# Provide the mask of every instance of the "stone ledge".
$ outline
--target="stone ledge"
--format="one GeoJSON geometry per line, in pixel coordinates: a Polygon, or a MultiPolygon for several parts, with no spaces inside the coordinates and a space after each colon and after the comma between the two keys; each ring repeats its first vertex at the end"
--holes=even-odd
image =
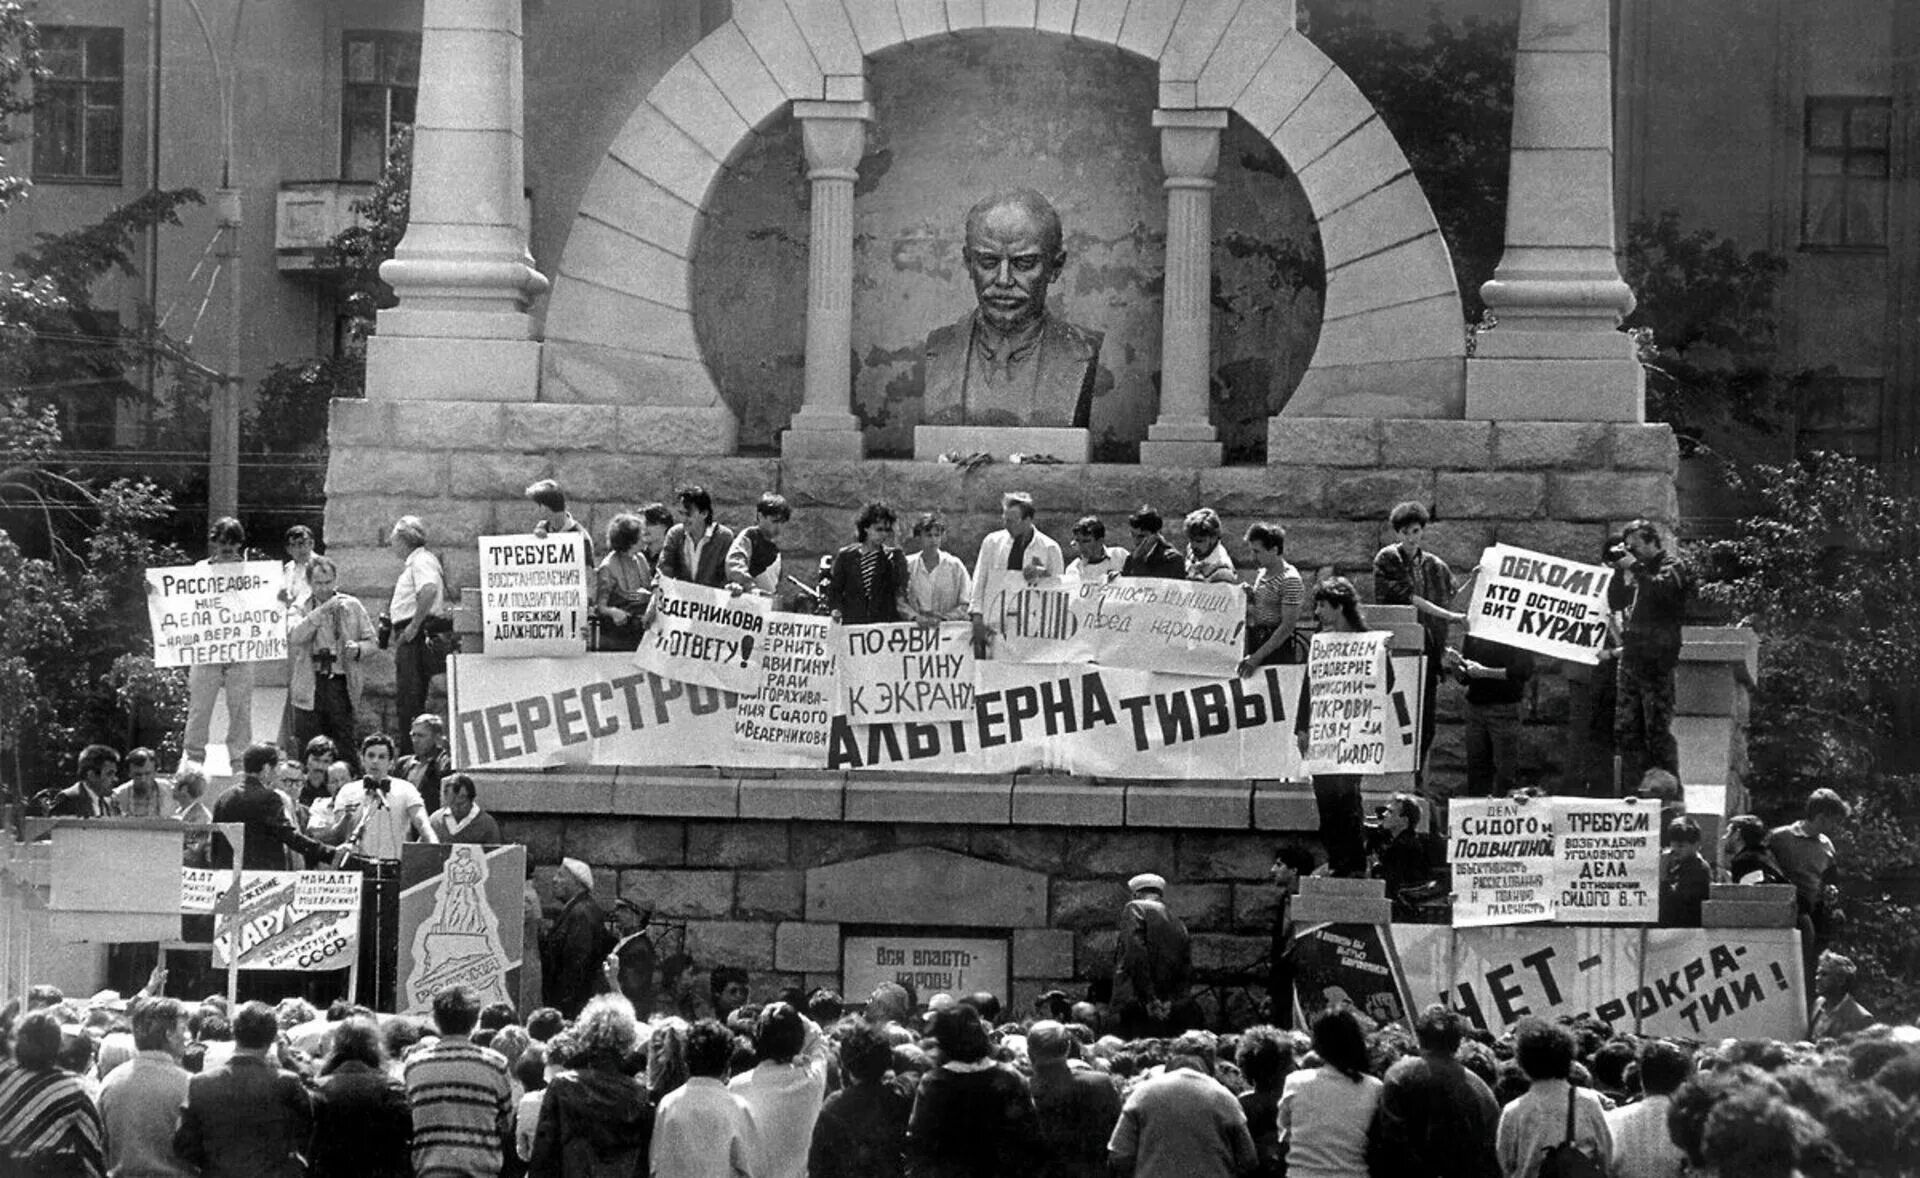
{"type": "Polygon", "coordinates": [[[1731,663],[1743,682],[1750,687],[1757,682],[1759,640],[1756,632],[1746,627],[1685,626],[1683,630],[1682,663],[1731,663]]]}
{"type": "Polygon", "coordinates": [[[546,771],[480,769],[471,772],[485,809],[501,814],[586,813],[611,813],[614,782],[614,770],[582,770],[566,769],[546,771]]]}
{"type": "Polygon", "coordinates": [[[1253,783],[1253,825],[1255,829],[1265,831],[1315,831],[1318,827],[1318,809],[1310,784],[1303,782],[1277,781],[1257,781],[1253,783]]]}
{"type": "Polygon", "coordinates": [[[1370,418],[1294,417],[1281,416],[1269,420],[1268,465],[1315,465],[1349,467],[1376,467],[1381,464],[1383,444],[1381,422],[1370,418]]]}
{"type": "Polygon", "coordinates": [[[1011,822],[1015,825],[1079,826],[1123,826],[1125,821],[1125,788],[1104,784],[1097,779],[1076,779],[1069,777],[1031,777],[1022,774],[1012,781],[1011,822]]]}
{"type": "Polygon", "coordinates": [[[623,768],[616,771],[610,813],[665,817],[734,818],[738,816],[739,779],[714,770],[685,769],[665,770],[623,768]]]}
{"type": "Polygon", "coordinates": [[[1250,787],[1246,784],[1198,784],[1156,780],[1152,781],[1129,781],[1126,785],[1126,824],[1130,827],[1162,827],[1218,829],[1246,829],[1250,822],[1250,787]]]}
{"type": "Polygon", "coordinates": [[[1003,825],[1011,823],[1011,778],[958,776],[934,778],[883,773],[850,773],[845,792],[844,818],[851,822],[956,823],[1003,825]]]}
{"type": "Polygon", "coordinates": [[[739,817],[743,819],[789,819],[839,821],[844,815],[845,774],[820,771],[781,771],[762,776],[756,771],[745,771],[739,779],[739,817]]]}

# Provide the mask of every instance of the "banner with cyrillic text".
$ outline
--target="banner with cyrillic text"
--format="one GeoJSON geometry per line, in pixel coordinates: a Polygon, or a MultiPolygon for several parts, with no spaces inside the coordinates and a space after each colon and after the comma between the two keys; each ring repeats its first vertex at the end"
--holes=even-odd
{"type": "Polygon", "coordinates": [[[1484,549],[1467,612],[1469,634],[1544,655],[1592,665],[1597,663],[1606,642],[1607,588],[1614,574],[1612,569],[1498,544],[1484,549]]]}
{"type": "Polygon", "coordinates": [[[1556,1020],[1590,1012],[1619,1031],[1694,1039],[1771,1038],[1793,1043],[1807,1034],[1806,1008],[1798,930],[1771,928],[1733,930],[1547,926],[1461,930],[1440,926],[1395,924],[1388,927],[1415,1009],[1437,1000],[1455,1008],[1478,1026],[1500,1035],[1530,1015],[1556,1020]]]}
{"type": "Polygon", "coordinates": [[[935,773],[1003,773],[1025,768],[1107,776],[1154,778],[1221,777],[1298,778],[1294,712],[1303,680],[1303,667],[1265,667],[1246,679],[1210,680],[1117,668],[980,662],[971,710],[960,719],[941,722],[854,725],[843,716],[831,716],[820,739],[759,743],[737,736],[740,696],[639,671],[623,654],[590,654],[578,659],[504,661],[456,654],[451,661],[449,692],[456,768],[537,768],[557,765],[710,766],[840,769],[912,769],[935,773]]]}
{"type": "Polygon", "coordinates": [[[759,689],[762,672],[760,645],[771,610],[771,599],[754,595],[733,596],[729,591],[666,578],[656,580],[652,617],[634,660],[641,669],[686,684],[748,695],[759,689]]]}
{"type": "Polygon", "coordinates": [[[1552,920],[1554,911],[1552,887],[1555,869],[1554,810],[1545,800],[1455,797],[1448,806],[1452,832],[1449,850],[1454,893],[1452,925],[1462,928],[1552,920]]]}
{"type": "Polygon", "coordinates": [[[1375,775],[1414,771],[1417,754],[1417,734],[1405,692],[1390,691],[1388,645],[1393,635],[1382,630],[1352,633],[1316,632],[1310,644],[1307,671],[1310,704],[1305,770],[1310,773],[1375,775]]]}
{"type": "Polygon", "coordinates": [[[216,964],[228,968],[237,953],[237,969],[316,971],[340,969],[352,965],[357,954],[362,878],[357,872],[325,871],[242,871],[237,911],[218,914],[213,943],[216,964]]]}
{"type": "Polygon", "coordinates": [[[948,622],[933,626],[905,623],[839,627],[840,710],[851,723],[937,722],[962,719],[972,713],[975,673],[970,622],[948,622]]]}
{"type": "Polygon", "coordinates": [[[998,994],[1009,992],[1009,947],[1006,938],[848,935],[842,940],[842,988],[849,994],[869,994],[884,981],[910,984],[923,1003],[939,992],[961,996],[982,991],[998,994]]]}
{"type": "Polygon", "coordinates": [[[733,716],[733,740],[749,757],[762,753],[779,757],[783,762],[793,758],[818,758],[824,754],[833,711],[837,708],[838,667],[832,642],[837,625],[824,616],[775,612],[769,615],[761,644],[763,677],[757,693],[739,698],[733,716]]]}
{"type": "Polygon", "coordinates": [[[148,609],[153,639],[155,664],[162,668],[285,660],[287,655],[286,606],[279,599],[283,578],[279,565],[269,560],[147,569],[148,609]]]}
{"type": "Polygon", "coordinates": [[[1013,574],[992,580],[984,601],[974,603],[995,635],[992,657],[1001,661],[1036,663],[1088,662],[1108,666],[1222,678],[1232,675],[1244,652],[1245,591],[1238,584],[1194,582],[1155,578],[1057,579],[1030,586],[1013,574]]]}
{"type": "Polygon", "coordinates": [[[1554,798],[1555,854],[1553,888],[1555,920],[1602,924],[1652,924],[1658,921],[1660,854],[1660,808],[1658,802],[1639,799],[1605,800],[1554,798]]]}
{"type": "Polygon", "coordinates": [[[486,654],[497,657],[559,657],[584,654],[587,646],[587,615],[592,595],[583,534],[569,531],[541,537],[533,535],[485,536],[478,538],[483,635],[486,654]]]}

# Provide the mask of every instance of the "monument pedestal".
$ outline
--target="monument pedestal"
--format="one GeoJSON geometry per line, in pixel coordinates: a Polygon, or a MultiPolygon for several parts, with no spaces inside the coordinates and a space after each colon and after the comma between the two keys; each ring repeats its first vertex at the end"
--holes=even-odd
{"type": "Polygon", "coordinates": [[[852,413],[810,412],[804,408],[791,419],[790,428],[781,433],[781,452],[783,457],[810,460],[859,460],[865,457],[864,436],[861,432],[857,418],[852,413]]]}
{"type": "Polygon", "coordinates": [[[468,339],[376,334],[366,341],[366,384],[368,399],[418,401],[533,402],[538,395],[542,344],[528,339],[468,339]]]}
{"type": "Polygon", "coordinates": [[[1150,425],[1147,438],[1140,443],[1138,463],[1145,466],[1200,468],[1221,466],[1223,461],[1223,444],[1215,439],[1216,435],[1211,423],[1203,420],[1163,420],[1150,425]]]}
{"type": "Polygon", "coordinates": [[[920,461],[936,461],[944,454],[956,450],[964,453],[985,452],[1002,462],[1012,455],[1048,455],[1064,463],[1086,464],[1091,458],[1091,432],[1085,428],[962,425],[958,426],[918,426],[915,430],[914,457],[920,461]]]}

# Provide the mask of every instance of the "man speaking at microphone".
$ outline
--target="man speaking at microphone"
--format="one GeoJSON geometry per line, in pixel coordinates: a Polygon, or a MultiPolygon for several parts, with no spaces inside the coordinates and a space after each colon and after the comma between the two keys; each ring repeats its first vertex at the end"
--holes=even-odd
{"type": "Polygon", "coordinates": [[[392,1010],[397,959],[398,917],[401,848],[417,834],[417,842],[438,843],[420,794],[408,781],[388,777],[397,751],[393,739],[377,732],[361,741],[361,763],[366,776],[343,786],[333,800],[334,825],[315,834],[323,841],[346,851],[342,865],[365,875],[363,893],[360,1000],[378,1010],[392,1010]]]}

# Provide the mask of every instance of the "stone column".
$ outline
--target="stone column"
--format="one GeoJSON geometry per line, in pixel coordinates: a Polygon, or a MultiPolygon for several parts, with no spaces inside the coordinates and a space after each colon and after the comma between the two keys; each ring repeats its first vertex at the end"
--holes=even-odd
{"type": "Polygon", "coordinates": [[[1482,297],[1499,321],[1497,328],[1478,337],[1468,373],[1465,417],[1470,419],[1640,422],[1644,419],[1644,377],[1630,340],[1616,329],[1635,301],[1616,264],[1609,0],[1522,0],[1519,18],[1505,249],[1494,278],[1482,287],[1482,297]]]}
{"type": "Polygon", "coordinates": [[[1221,132],[1229,120],[1226,110],[1161,110],[1154,111],[1153,124],[1161,130],[1161,154],[1168,204],[1163,313],[1160,413],[1140,447],[1140,464],[1189,467],[1221,465],[1223,449],[1210,419],[1211,209],[1221,132]]]}
{"type": "Polygon", "coordinates": [[[369,399],[534,400],[538,387],[539,349],[527,304],[549,286],[528,255],[528,216],[524,182],[521,0],[425,0],[418,109],[415,129],[409,230],[380,273],[398,295],[399,306],[379,313],[377,334],[369,341],[367,387],[369,399]]]}
{"type": "Polygon", "coordinates": [[[811,197],[804,402],[781,437],[785,457],[816,459],[863,459],[865,441],[851,407],[851,352],[853,277],[853,204],[858,165],[864,152],[866,127],[872,116],[871,104],[864,101],[795,101],[794,112],[802,127],[811,197]]]}

